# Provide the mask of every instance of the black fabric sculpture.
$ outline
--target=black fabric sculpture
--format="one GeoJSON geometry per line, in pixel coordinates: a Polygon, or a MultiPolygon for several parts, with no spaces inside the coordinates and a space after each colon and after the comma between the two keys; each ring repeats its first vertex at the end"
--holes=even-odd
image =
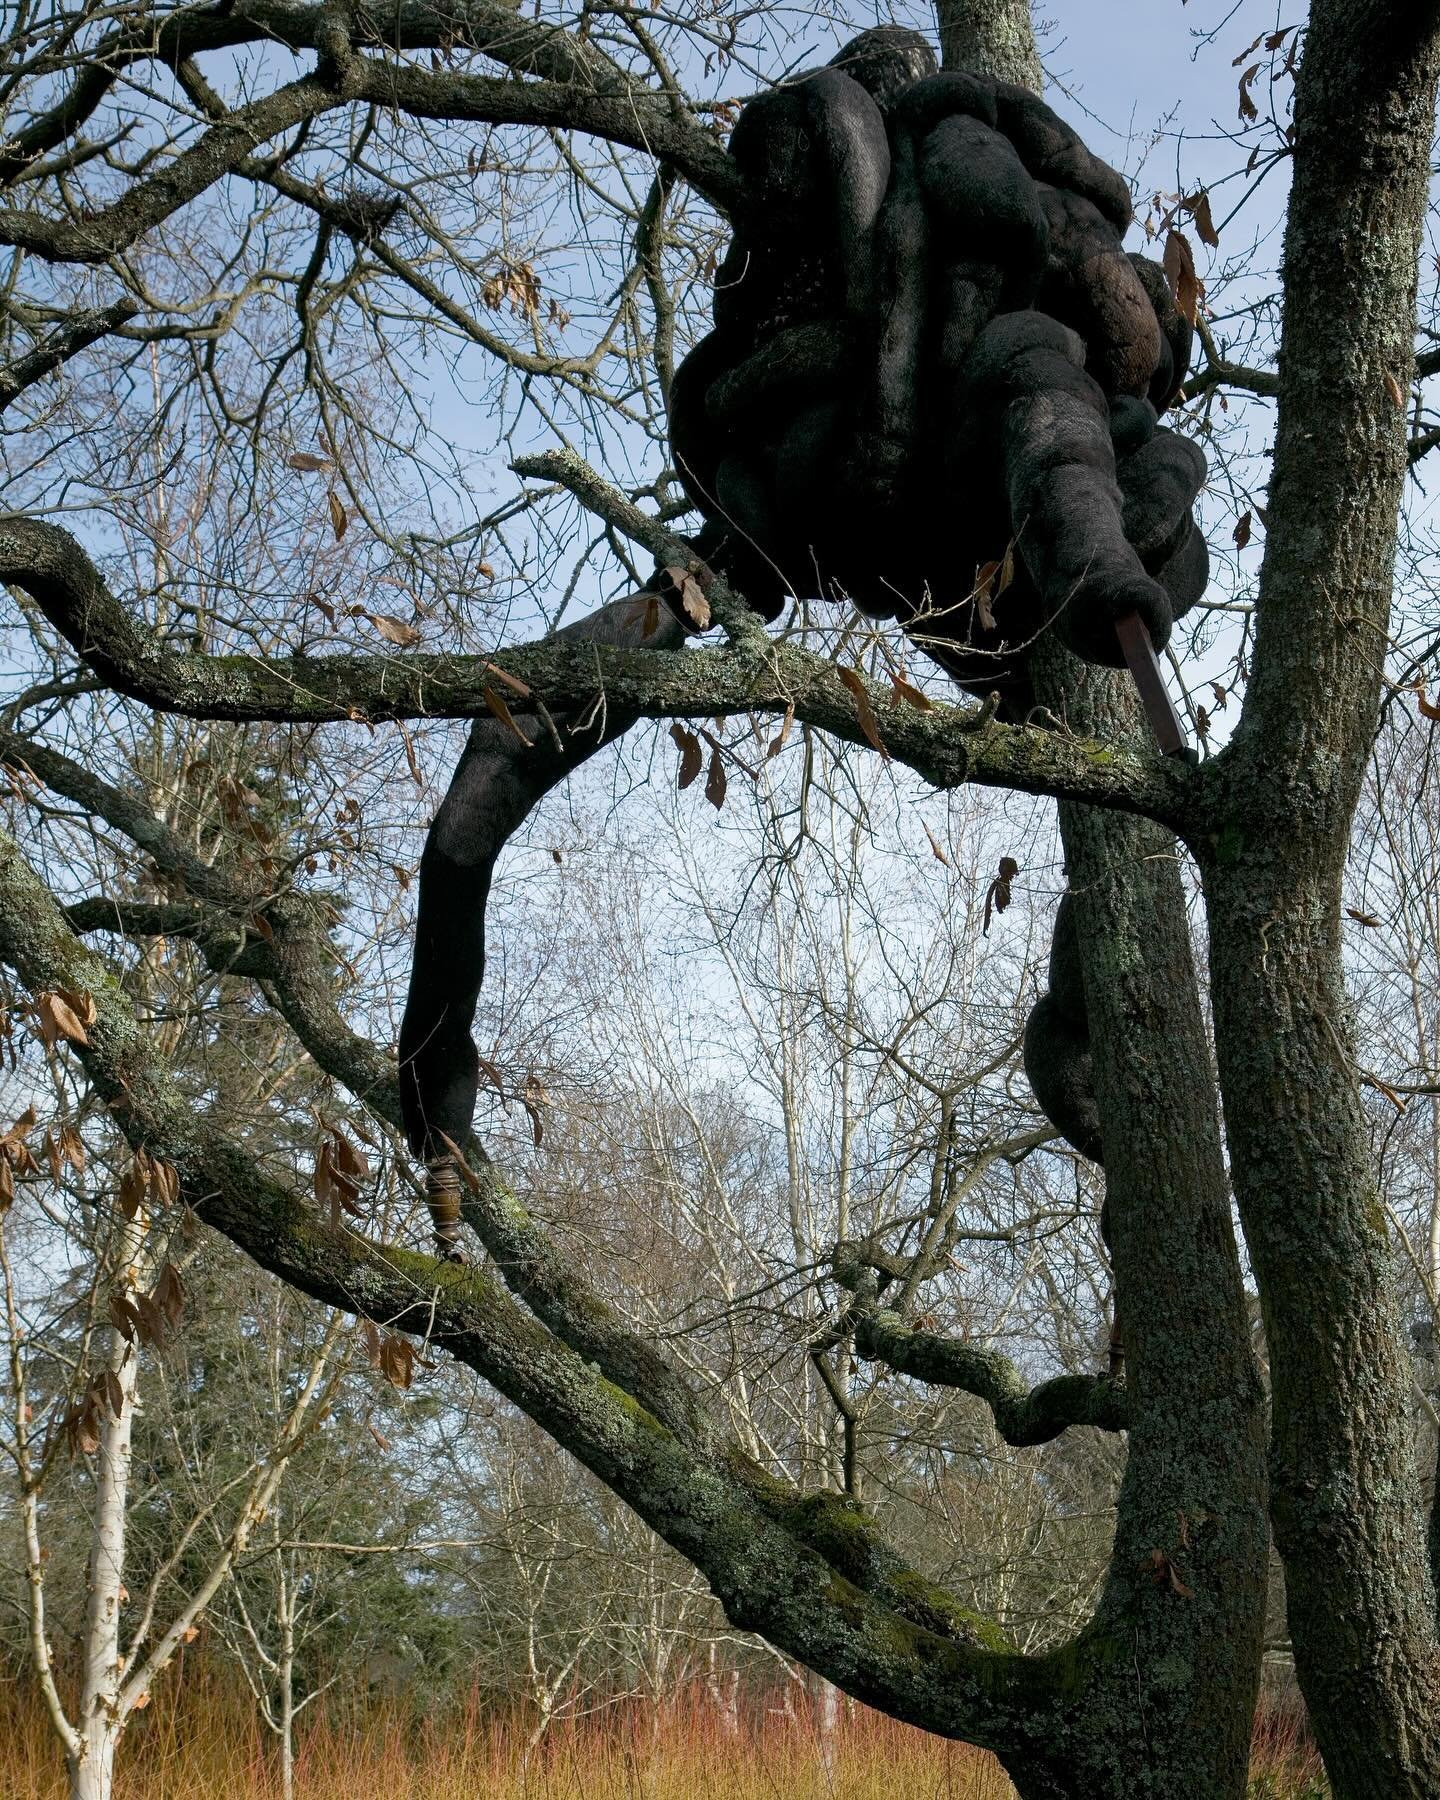
{"type": "MultiPolygon", "coordinates": [[[[758,97],[742,110],[729,144],[746,196],[714,288],[714,327],[676,371],[669,403],[673,460],[703,523],[694,548],[769,620],[791,596],[849,601],[873,618],[893,618],[966,688],[999,695],[1010,717],[1031,706],[1026,649],[1048,624],[1085,660],[1121,667],[1115,621],[1138,613],[1158,651],[1206,586],[1209,556],[1191,510],[1206,473],[1196,446],[1157,423],[1188,371],[1192,335],[1157,265],[1121,249],[1132,208],[1127,184],[1026,88],[938,68],[926,40],[900,27],[863,33],[828,65],[758,97]],[[977,570],[999,564],[1013,577],[976,603],[977,570]]],[[[442,993],[419,950],[401,1040],[407,1131],[417,1153],[439,1154],[438,1130],[460,1141],[474,1100],[471,969],[442,993]]],[[[1056,923],[1048,993],[1033,1011],[1025,1037],[1026,1069],[1041,1107],[1079,1152],[1100,1157],[1073,917],[1067,900],[1056,923]]],[[[422,868],[420,942],[465,890],[422,868]]]]}

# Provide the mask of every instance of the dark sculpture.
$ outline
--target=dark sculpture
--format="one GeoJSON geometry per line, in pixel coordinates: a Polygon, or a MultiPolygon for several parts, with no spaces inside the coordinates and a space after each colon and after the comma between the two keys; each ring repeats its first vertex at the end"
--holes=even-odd
{"type": "MultiPolygon", "coordinates": [[[[1188,371],[1192,335],[1157,265],[1121,249],[1132,207],[1125,181],[1028,89],[970,74],[940,72],[924,38],[885,26],[859,36],[828,65],[761,96],[743,109],[730,140],[746,193],[714,291],[714,327],[676,371],[670,398],[672,453],[689,496],[705,519],[694,548],[769,620],[791,596],[848,600],[872,617],[893,619],[965,688],[999,695],[1008,715],[1022,718],[1032,705],[1026,651],[1047,624],[1083,659],[1121,667],[1116,621],[1137,613],[1158,650],[1207,584],[1208,550],[1191,513],[1206,467],[1194,444],[1157,424],[1188,371]],[[1007,572],[977,599],[977,571],[989,564],[1007,572]]],[[[437,989],[434,960],[420,955],[442,919],[452,971],[457,913],[483,901],[484,882],[442,871],[431,854],[436,831],[466,805],[463,761],[422,867],[418,956],[400,1044],[411,1146],[432,1159],[467,1130],[476,1084],[469,1035],[479,968],[437,989]]],[[[1074,921],[1066,900],[1057,919],[1048,992],[1033,1011],[1024,1041],[1027,1072],[1042,1108],[1078,1151],[1100,1157],[1074,921]]]]}

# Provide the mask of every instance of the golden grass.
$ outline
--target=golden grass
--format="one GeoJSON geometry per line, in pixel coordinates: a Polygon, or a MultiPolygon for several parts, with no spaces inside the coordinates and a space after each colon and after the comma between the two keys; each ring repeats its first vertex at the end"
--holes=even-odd
{"type": "MultiPolygon", "coordinates": [[[[973,1800],[1010,1800],[1014,1792],[994,1759],[968,1747],[947,1743],[858,1706],[844,1707],[834,1732],[823,1732],[816,1710],[796,1690],[789,1710],[760,1700],[733,1721],[700,1690],[655,1708],[626,1702],[580,1718],[560,1718],[536,1747],[520,1710],[472,1699],[429,1720],[405,1700],[305,1715],[297,1739],[296,1800],[769,1800],[973,1800]]],[[[115,1800],[280,1800],[275,1746],[245,1696],[215,1676],[194,1671],[136,1717],[121,1750],[115,1800]]],[[[7,1800],[66,1800],[62,1763],[38,1702],[9,1686],[0,1687],[0,1794],[7,1800]]],[[[1319,1765],[1292,1715],[1271,1713],[1256,1730],[1255,1800],[1320,1800],[1319,1765]]]]}

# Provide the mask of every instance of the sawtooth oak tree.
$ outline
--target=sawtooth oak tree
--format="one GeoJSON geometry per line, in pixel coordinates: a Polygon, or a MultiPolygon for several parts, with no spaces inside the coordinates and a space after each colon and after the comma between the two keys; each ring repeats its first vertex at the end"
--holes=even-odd
{"type": "MultiPolygon", "coordinates": [[[[45,516],[72,504],[64,459],[102,454],[130,386],[153,382],[153,454],[112,475],[118,495],[163,485],[172,375],[201,397],[214,447],[325,480],[336,540],[359,518],[398,567],[412,554],[432,596],[474,575],[455,539],[390,528],[365,461],[407,448],[397,361],[363,363],[354,345],[410,337],[410,423],[424,407],[425,360],[479,347],[528,395],[547,383],[574,417],[611,408],[639,431],[663,413],[678,320],[668,258],[737,204],[716,68],[753,93],[780,72],[783,44],[756,52],[721,8],[516,11],[496,0],[244,0],[99,8],[21,4],[3,47],[4,401],[17,428],[0,562],[34,644],[32,675],[0,734],[19,824],[0,849],[0,959],[148,1166],[174,1170],[183,1204],[287,1283],[469,1363],[701,1570],[730,1618],[877,1708],[996,1752],[1024,1798],[1242,1795],[1263,1628],[1269,1517],[1284,1566],[1296,1664],[1336,1793],[1394,1798],[1440,1792],[1440,1642],[1389,1233],[1370,1154],[1340,962],[1341,873],[1384,686],[1397,521],[1410,456],[1418,276],[1440,55],[1440,1],[1316,0],[1298,49],[1278,371],[1212,366],[1199,379],[1278,396],[1250,677],[1231,743],[1196,770],[1154,753],[1125,679],[1036,646],[1034,723],[1004,724],[985,706],[925,705],[764,624],[717,578],[701,597],[718,635],[690,649],[666,614],[629,596],[543,639],[497,628],[477,654],[413,651],[417,628],[356,603],[397,652],[308,649],[263,583],[217,565],[199,600],[160,556],[148,590],[117,595],[100,572],[111,542],[82,543],[45,516]],[[660,1342],[639,1335],[537,1225],[475,1139],[458,1147],[459,1210],[489,1255],[479,1271],[368,1237],[252,1153],[230,1117],[177,1081],[124,977],[123,944],[167,934],[257,990],[324,1073],[397,1132],[401,1106],[395,1057],[335,1004],[336,910],[299,861],[205,854],[94,756],[56,749],[57,720],[123,718],[127,709],[307,733],[466,718],[488,777],[467,790],[496,852],[537,801],[599,747],[639,721],[777,717],[879,750],[938,788],[969,782],[1056,798],[1079,928],[1124,1374],[1065,1375],[1031,1388],[1015,1365],[882,1302],[934,1272],[866,1241],[835,1246],[833,1331],[875,1364],[978,1396],[1017,1446],[1089,1425],[1128,1436],[1110,1568],[1091,1619],[1070,1642],[1030,1656],[907,1564],[849,1496],[801,1492],[758,1462],[660,1342]],[[509,234],[540,170],[625,237],[625,272],[584,356],[555,348],[569,323],[509,234]],[[131,847],[148,889],[79,897],[29,850],[25,812],[82,814],[131,847]],[[1203,877],[1219,1092],[1192,958],[1177,839],[1203,877]],[[1263,1310],[1270,1377],[1268,1438],[1232,1220],[1232,1188],[1263,1310]],[[466,246],[482,225],[503,247],[489,262],[466,246]],[[319,450],[291,450],[302,418],[319,450]]],[[[626,539],[699,590],[673,479],[619,489],[566,446],[518,458],[519,474],[575,498],[618,558],[626,539]]],[[[946,0],[937,26],[947,65],[1040,85],[1024,0],[946,0]]],[[[83,1720],[71,1752],[74,1791],[88,1794],[83,1720]]],[[[354,1200],[350,1171],[327,1165],[326,1192],[354,1200]]],[[[507,501],[484,524],[503,537],[523,508],[507,501]]],[[[306,619],[336,616],[322,586],[305,597],[306,619]]]]}

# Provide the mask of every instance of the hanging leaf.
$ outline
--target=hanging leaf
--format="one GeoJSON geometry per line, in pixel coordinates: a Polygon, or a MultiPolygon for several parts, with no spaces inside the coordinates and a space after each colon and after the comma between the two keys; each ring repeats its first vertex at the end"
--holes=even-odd
{"type": "Polygon", "coordinates": [[[62,1037],[82,1046],[90,1042],[85,1023],[93,1023],[95,1015],[93,1002],[88,995],[80,996],[62,991],[41,991],[35,995],[35,1004],[42,1041],[48,1049],[62,1037]],[[88,1021],[81,1016],[88,1011],[88,1021]]]}
{"type": "Polygon", "coordinates": [[[917,710],[924,712],[934,710],[934,703],[918,688],[902,676],[896,675],[892,677],[894,697],[898,700],[902,700],[917,710]]]}
{"type": "Polygon", "coordinates": [[[149,1191],[151,1176],[149,1159],[143,1151],[138,1151],[132,1158],[119,1184],[118,1197],[121,1210],[126,1220],[133,1220],[144,1202],[149,1191]]]}
{"type": "Polygon", "coordinates": [[[360,1216],[364,1210],[359,1203],[359,1180],[341,1166],[333,1137],[327,1135],[322,1141],[316,1158],[313,1180],[314,1193],[319,1204],[329,1212],[332,1226],[339,1226],[342,1212],[354,1216],[360,1216]]]}
{"type": "Polygon", "coordinates": [[[394,1386],[403,1390],[411,1387],[415,1358],[413,1348],[406,1339],[391,1333],[385,1333],[380,1342],[378,1365],[381,1371],[394,1386]]]}
{"type": "Polygon", "coordinates": [[[858,719],[862,732],[870,744],[886,761],[890,760],[888,751],[881,738],[863,675],[858,669],[841,667],[837,671],[838,677],[854,699],[858,719]]]}
{"type": "Polygon", "coordinates": [[[718,747],[713,749],[705,789],[705,797],[718,810],[723,807],[727,790],[727,779],[721,753],[718,747]]]}
{"type": "Polygon", "coordinates": [[[141,1323],[138,1311],[125,1294],[117,1290],[110,1295],[107,1311],[110,1323],[127,1343],[132,1344],[137,1340],[141,1323]]]}
{"type": "Polygon", "coordinates": [[[457,1144],[448,1134],[441,1132],[440,1137],[452,1156],[460,1179],[472,1194],[480,1195],[481,1183],[478,1176],[468,1163],[457,1144]]]}
{"type": "Polygon", "coordinates": [[[174,1329],[180,1324],[183,1314],[183,1288],[178,1274],[168,1259],[161,1269],[151,1293],[151,1299],[159,1309],[168,1327],[174,1329]]]}
{"type": "Polygon", "coordinates": [[[711,622],[711,609],[703,588],[693,572],[680,565],[667,565],[662,572],[674,589],[685,617],[699,632],[708,629],[711,622]]]}
{"type": "Polygon", "coordinates": [[[531,741],[516,722],[507,703],[498,691],[487,683],[482,687],[482,697],[488,709],[514,736],[524,748],[532,747],[531,741]]]}
{"type": "Polygon", "coordinates": [[[329,512],[336,540],[343,538],[348,525],[348,517],[345,509],[337,494],[332,490],[328,496],[329,512]]]}
{"type": "Polygon", "coordinates": [[[1405,394],[1397,377],[1391,372],[1387,370],[1384,376],[1384,383],[1387,395],[1397,410],[1404,410],[1406,402],[1405,394]]]}
{"type": "Polygon", "coordinates": [[[348,1140],[339,1128],[332,1126],[330,1130],[333,1149],[333,1159],[336,1167],[342,1173],[358,1182],[369,1180],[371,1171],[367,1160],[362,1152],[348,1140]]]}
{"type": "Polygon", "coordinates": [[[642,640],[650,638],[658,628],[660,617],[660,597],[653,593],[646,592],[638,595],[625,616],[625,622],[631,625],[640,624],[642,640]]]}
{"type": "Polygon", "coordinates": [[[1219,238],[1214,224],[1208,192],[1202,189],[1198,194],[1191,198],[1187,204],[1195,225],[1197,233],[1203,243],[1212,248],[1218,248],[1219,238]]]}
{"type": "Polygon", "coordinates": [[[1164,272],[1178,311],[1194,326],[1198,326],[1200,305],[1204,298],[1205,287],[1196,272],[1192,249],[1183,233],[1172,229],[1167,235],[1163,261],[1164,272]]]}
{"type": "Polygon", "coordinates": [[[922,824],[929,842],[932,853],[937,861],[947,868],[950,866],[948,858],[927,822],[922,820],[922,824]]]}
{"type": "Polygon", "coordinates": [[[163,1205],[176,1203],[180,1195],[180,1180],[178,1170],[172,1165],[152,1157],[150,1161],[151,1187],[157,1202],[163,1205]]]}
{"type": "Polygon", "coordinates": [[[987,891],[984,908],[983,933],[988,936],[993,912],[1003,913],[1011,903],[1012,893],[1011,885],[1019,872],[1018,864],[1011,857],[1000,858],[997,875],[987,891]]]}
{"type": "Polygon", "coordinates": [[[699,776],[703,759],[699,740],[692,731],[677,721],[670,727],[670,736],[679,749],[681,756],[677,785],[679,791],[686,789],[699,776]]]}
{"type": "Polygon", "coordinates": [[[139,1335],[142,1342],[163,1351],[168,1343],[168,1334],[165,1315],[151,1295],[136,1294],[132,1303],[137,1316],[139,1335]]]}
{"type": "Polygon", "coordinates": [[[487,662],[484,666],[484,672],[493,676],[521,698],[530,698],[531,690],[525,682],[492,662],[487,662]]]}
{"type": "Polygon", "coordinates": [[[386,641],[404,648],[412,647],[420,642],[420,633],[411,625],[392,615],[375,613],[364,613],[365,617],[372,623],[386,641]]]}
{"type": "Polygon", "coordinates": [[[1244,550],[1251,540],[1252,528],[1252,512],[1248,510],[1239,517],[1233,532],[1233,540],[1237,549],[1244,550]]]}
{"type": "Polygon", "coordinates": [[[784,747],[793,726],[795,717],[795,708],[793,702],[788,705],[779,731],[770,742],[765,752],[766,760],[773,759],[784,747]]]}

